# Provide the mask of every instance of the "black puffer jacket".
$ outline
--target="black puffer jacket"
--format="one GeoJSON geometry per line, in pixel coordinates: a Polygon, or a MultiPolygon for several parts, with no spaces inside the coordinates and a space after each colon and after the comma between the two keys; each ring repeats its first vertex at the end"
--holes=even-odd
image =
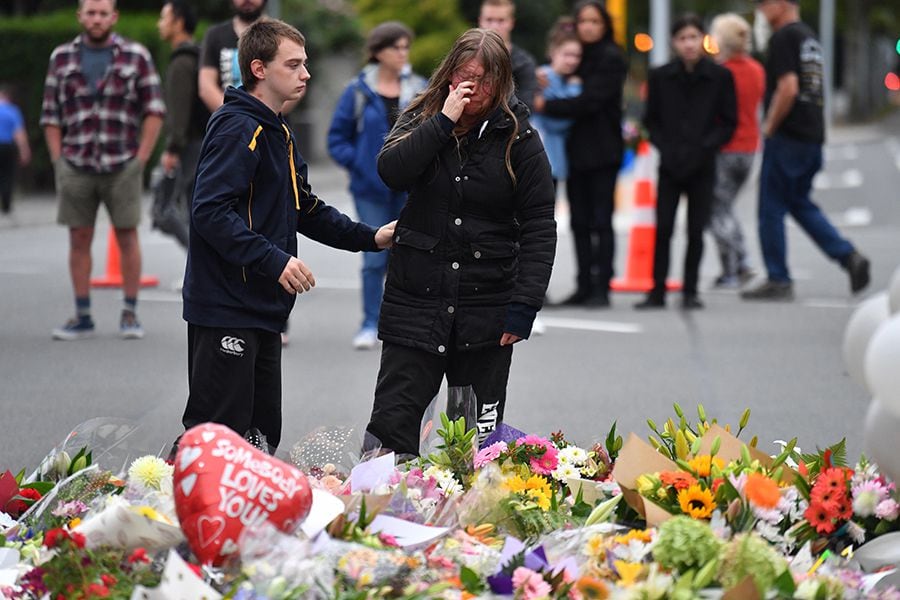
{"type": "MultiPolygon", "coordinates": [[[[505,166],[505,150],[515,122],[499,109],[482,128],[477,127],[458,143],[452,133],[453,123],[440,113],[422,123],[398,144],[382,150],[378,158],[379,174],[390,188],[410,192],[398,222],[390,258],[378,334],[384,340],[444,355],[452,342],[460,351],[498,345],[513,320],[524,312],[532,319],[542,303],[555,255],[554,191],[548,161],[539,137],[529,123],[527,107],[513,97],[511,105],[520,126],[509,157],[517,180],[514,186],[505,166]]],[[[408,127],[413,115],[403,114],[396,127],[408,127]]]]}

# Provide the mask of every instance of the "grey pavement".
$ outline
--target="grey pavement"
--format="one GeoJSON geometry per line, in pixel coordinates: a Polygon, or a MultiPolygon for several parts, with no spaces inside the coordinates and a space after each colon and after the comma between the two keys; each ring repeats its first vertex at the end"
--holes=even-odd
{"type": "MultiPolygon", "coordinates": [[[[647,433],[645,419],[665,420],[674,401],[688,408],[702,401],[709,413],[733,424],[746,406],[753,410],[749,431],[758,435],[763,449],[774,452],[773,441],[797,435],[804,450],[829,444],[847,436],[851,457],[862,450],[862,424],[869,398],[848,376],[841,360],[841,337],[856,303],[886,286],[899,261],[897,193],[900,181],[900,115],[875,124],[833,130],[827,154],[829,160],[815,196],[824,210],[873,262],[873,283],[861,297],[850,296],[845,273],[828,261],[797,227],[789,227],[789,251],[797,298],[794,303],[769,305],[743,303],[734,292],[701,291],[708,308],[696,313],[681,312],[673,295],[668,311],[646,314],[631,309],[638,295],[616,294],[610,310],[567,309],[542,312],[548,332],[516,346],[509,384],[507,423],[543,435],[560,429],[582,445],[602,439],[614,419],[621,432],[647,433]]],[[[142,225],[144,272],[160,278],[160,287],[142,290],[138,312],[148,335],[141,341],[123,341],[116,337],[121,291],[99,289],[92,294],[98,337],[80,342],[53,342],[49,332],[72,314],[65,230],[55,224],[55,199],[49,195],[17,197],[14,223],[0,222],[0,468],[32,467],[79,422],[103,416],[133,419],[142,424],[141,442],[148,452],[160,452],[178,433],[187,390],[186,327],[182,320],[180,296],[172,286],[183,274],[184,252],[170,239],[142,225]]],[[[361,320],[358,271],[361,258],[301,239],[300,254],[316,275],[318,287],[299,299],[291,319],[290,344],[284,351],[284,450],[316,427],[352,426],[360,431],[367,421],[380,353],[353,351],[349,343],[361,320]]],[[[573,249],[566,226],[565,202],[559,202],[560,240],[549,295],[563,297],[574,284],[573,249]]],[[[353,214],[343,172],[326,163],[311,165],[312,186],[327,202],[353,214]]],[[[755,185],[749,185],[738,203],[755,268],[761,268],[755,232],[755,185]]],[[[625,177],[617,240],[617,267],[622,273],[627,255],[630,191],[625,177]]],[[[108,228],[102,217],[94,244],[94,274],[103,273],[108,228]]],[[[707,287],[719,272],[713,242],[708,237],[701,277],[707,287]]],[[[673,276],[678,276],[683,253],[683,228],[680,224],[673,246],[673,276]]]]}

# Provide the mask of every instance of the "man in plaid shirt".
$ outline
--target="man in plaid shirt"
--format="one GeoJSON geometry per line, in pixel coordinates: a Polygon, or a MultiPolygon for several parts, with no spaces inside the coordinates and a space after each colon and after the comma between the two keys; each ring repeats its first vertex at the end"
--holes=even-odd
{"type": "Polygon", "coordinates": [[[120,321],[120,334],[125,340],[143,337],[143,330],[135,314],[141,267],[141,257],[137,229],[140,220],[143,169],[154,148],[165,113],[159,78],[150,55],[145,47],[112,33],[118,16],[114,0],[79,0],[77,16],[84,32],[71,42],[57,47],[51,55],[45,86],[41,119],[50,156],[53,161],[59,201],[57,221],[69,227],[70,237],[69,265],[76,303],[76,316],[53,332],[54,339],[75,340],[93,336],[94,330],[90,309],[91,246],[97,212],[101,203],[106,206],[121,251],[124,303],[120,321]]]}

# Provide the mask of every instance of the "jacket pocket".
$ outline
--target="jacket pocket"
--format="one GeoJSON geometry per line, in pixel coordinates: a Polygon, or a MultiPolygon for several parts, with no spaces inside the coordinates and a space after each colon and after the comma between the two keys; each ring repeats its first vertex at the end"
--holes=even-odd
{"type": "Polygon", "coordinates": [[[470,254],[461,285],[461,293],[468,295],[482,296],[487,293],[507,291],[513,287],[517,276],[519,243],[511,240],[498,240],[500,241],[474,242],[470,244],[470,254]]]}
{"type": "Polygon", "coordinates": [[[440,237],[403,227],[397,227],[388,264],[387,285],[396,287],[413,295],[435,296],[439,294],[441,279],[440,261],[437,252],[440,237]]]}

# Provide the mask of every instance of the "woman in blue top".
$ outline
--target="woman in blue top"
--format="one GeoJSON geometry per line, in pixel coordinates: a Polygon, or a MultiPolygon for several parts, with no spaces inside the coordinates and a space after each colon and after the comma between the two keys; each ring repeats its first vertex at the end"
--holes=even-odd
{"type": "MultiPolygon", "coordinates": [[[[388,189],[377,174],[376,157],[399,114],[426,85],[425,79],[413,73],[407,61],[413,32],[400,22],[386,22],[377,26],[369,33],[366,44],[368,63],[347,87],[339,100],[328,134],[329,154],[350,174],[350,189],[360,221],[376,227],[397,219],[406,199],[406,194],[388,189]]],[[[377,328],[388,257],[387,253],[364,253],[362,271],[363,323],[353,340],[354,349],[373,349],[377,344],[377,328]]]]}
{"type": "MultiPolygon", "coordinates": [[[[581,60],[582,46],[576,32],[574,19],[570,17],[561,17],[551,31],[548,43],[549,63],[538,68],[546,78],[548,85],[543,90],[543,97],[548,100],[578,97],[582,92],[582,79],[575,74],[581,60]]],[[[566,154],[566,144],[570,130],[574,122],[574,118],[556,117],[536,113],[532,118],[532,124],[539,130],[551,167],[554,185],[568,177],[568,162],[566,154]]]]}

